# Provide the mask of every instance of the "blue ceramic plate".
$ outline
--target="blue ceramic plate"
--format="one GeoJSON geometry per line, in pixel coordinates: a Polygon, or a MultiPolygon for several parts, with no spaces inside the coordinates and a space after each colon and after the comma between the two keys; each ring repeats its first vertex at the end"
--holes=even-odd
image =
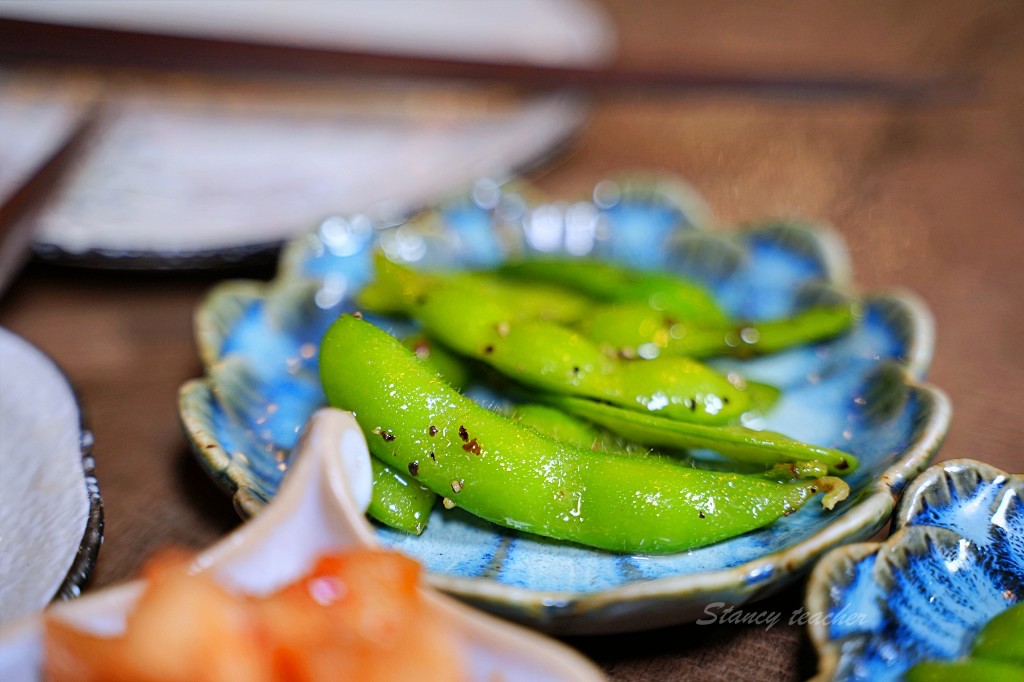
{"type": "MultiPolygon", "coordinates": [[[[811,225],[777,221],[722,234],[700,229],[711,221],[703,201],[679,181],[650,178],[599,183],[591,199],[572,203],[535,203],[524,192],[479,182],[470,195],[396,225],[376,225],[361,217],[331,218],[287,249],[278,279],[270,283],[229,282],[216,287],[197,313],[197,337],[207,376],[182,387],[180,405],[183,422],[204,466],[233,495],[242,512],[251,513],[273,495],[288,466],[290,451],[305,420],[323,400],[316,369],[317,340],[340,312],[352,309],[351,295],[371,277],[370,254],[379,246],[393,259],[431,268],[492,265],[510,256],[557,252],[676,271],[705,282],[734,315],[757,319],[781,316],[820,300],[837,297],[849,284],[846,252],[833,232],[811,225]]],[[[756,360],[723,362],[720,367],[783,387],[786,395],[761,424],[799,439],[852,451],[863,465],[850,479],[852,497],[831,514],[814,504],[764,529],[708,547],[666,556],[620,555],[547,540],[490,525],[457,510],[437,510],[422,537],[380,529],[381,541],[419,559],[430,571],[433,584],[497,612],[556,632],[607,632],[646,628],[698,618],[708,602],[742,603],[777,591],[824,551],[838,544],[868,538],[887,521],[901,487],[930,461],[948,427],[949,405],[940,391],[919,383],[930,361],[933,338],[930,316],[917,300],[905,294],[871,294],[854,329],[842,338],[756,360]]]]}
{"type": "Polygon", "coordinates": [[[883,543],[865,543],[840,548],[828,554],[815,568],[808,590],[808,613],[823,614],[810,630],[820,657],[818,680],[865,681],[898,680],[915,663],[926,660],[959,658],[968,652],[975,635],[991,618],[1024,598],[1024,478],[972,460],[953,460],[928,469],[907,489],[897,511],[893,534],[883,543]]]}

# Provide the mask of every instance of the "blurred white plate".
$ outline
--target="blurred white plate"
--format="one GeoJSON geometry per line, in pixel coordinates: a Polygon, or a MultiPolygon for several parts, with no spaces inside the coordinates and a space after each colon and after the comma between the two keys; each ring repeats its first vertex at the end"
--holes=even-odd
{"type": "Polygon", "coordinates": [[[2,98],[5,88],[0,79],[0,204],[7,200],[18,188],[27,176],[36,171],[41,163],[63,143],[80,118],[81,109],[66,101],[56,99],[19,101],[14,98],[2,98]]]}
{"type": "Polygon", "coordinates": [[[244,42],[332,50],[368,52],[492,62],[513,62],[552,66],[589,66],[609,60],[614,46],[614,31],[609,20],[598,8],[584,0],[518,0],[512,2],[453,0],[248,0],[244,3],[226,0],[84,0],[6,0],[0,4],[0,17],[50,23],[169,35],[233,40],[244,42]]]}
{"type": "Polygon", "coordinates": [[[63,374],[52,361],[30,343],[0,327],[0,468],[3,472],[0,499],[0,622],[11,620],[39,611],[55,597],[76,596],[94,565],[102,534],[102,507],[88,451],[92,437],[82,430],[79,410],[75,397],[63,374]]]}
{"type": "MultiPolygon", "coordinates": [[[[366,79],[354,89],[323,78],[319,82],[267,80],[263,89],[243,82],[204,88],[175,76],[135,80],[162,82],[139,95],[138,83],[125,88],[116,73],[96,88],[108,112],[82,162],[62,182],[36,224],[36,254],[47,259],[96,267],[139,268],[217,267],[272,253],[279,244],[333,213],[367,212],[378,218],[419,208],[484,177],[499,179],[543,157],[581,125],[585,111],[579,101],[564,95],[512,100],[507,93],[482,97],[464,88],[437,88],[427,97],[417,84],[382,85],[366,79]],[[364,85],[391,108],[348,105],[346,94],[359,98],[364,85]],[[289,87],[301,94],[276,107],[274,98],[289,87]]],[[[168,35],[232,40],[246,43],[498,63],[514,63],[556,67],[586,67],[606,63],[614,52],[614,28],[606,16],[586,0],[522,0],[515,2],[466,2],[462,0],[345,0],[251,0],[244,3],[221,0],[49,0],[11,0],[0,4],[0,18],[168,35]]],[[[81,72],[47,87],[0,77],[0,109],[18,109],[22,120],[0,121],[0,159],[14,176],[21,161],[55,135],[44,132],[59,125],[60,106],[53,106],[81,72]],[[23,119],[27,106],[46,113],[37,121],[23,119]]]]}
{"type": "Polygon", "coordinates": [[[153,96],[127,98],[111,103],[93,144],[37,217],[36,253],[45,258],[101,267],[207,267],[229,264],[269,250],[333,213],[367,213],[378,219],[407,212],[465,187],[480,177],[500,178],[550,153],[582,123],[585,110],[577,100],[564,95],[460,109],[458,95],[453,105],[406,103],[398,90],[390,108],[355,107],[335,113],[327,107],[263,107],[251,110],[234,101],[203,97],[163,100],[153,96]]]}

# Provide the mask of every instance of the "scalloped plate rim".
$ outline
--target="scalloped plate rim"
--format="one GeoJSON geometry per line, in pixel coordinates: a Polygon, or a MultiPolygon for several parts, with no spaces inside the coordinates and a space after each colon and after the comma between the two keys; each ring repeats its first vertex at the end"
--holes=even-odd
{"type": "MultiPolygon", "coordinates": [[[[940,446],[948,428],[952,409],[947,394],[933,385],[919,380],[930,364],[934,347],[934,320],[923,299],[907,290],[895,289],[865,293],[858,298],[894,304],[904,310],[913,328],[906,358],[901,362],[889,361],[900,368],[903,384],[927,398],[933,410],[919,437],[879,476],[862,499],[841,518],[796,544],[732,567],[713,571],[656,578],[591,592],[537,590],[503,584],[489,578],[428,574],[429,584],[467,599],[510,606],[541,617],[546,611],[569,612],[574,618],[615,603],[654,598],[695,596],[738,587],[745,600],[753,593],[780,582],[779,575],[794,574],[838,544],[870,529],[869,535],[879,530],[895,509],[897,491],[928,465],[940,446]],[[769,569],[769,578],[758,582],[747,579],[769,569]]],[[[219,348],[210,346],[213,333],[203,318],[214,300],[240,289],[264,297],[274,288],[310,278],[300,273],[297,258],[312,233],[308,231],[292,240],[281,254],[279,276],[270,282],[235,280],[222,282],[212,288],[196,311],[196,334],[204,369],[204,377],[185,382],[179,393],[179,411],[185,432],[205,469],[230,495],[241,489],[238,481],[231,481],[207,459],[207,452],[228,460],[214,434],[207,434],[186,404],[196,399],[196,390],[212,391],[208,369],[218,361],[219,348]]],[[[825,282],[831,286],[850,287],[849,253],[837,231],[829,225],[814,221],[792,220],[814,238],[825,270],[825,282]]],[[[613,178],[622,185],[637,178],[673,199],[700,197],[686,181],[672,176],[634,174],[613,178]],[[686,190],[681,196],[676,189],[686,190]]],[[[706,229],[715,223],[708,210],[708,219],[695,227],[710,237],[733,239],[749,230],[722,232],[706,229]]],[[[413,216],[418,219],[439,213],[435,207],[413,216]]]]}
{"type": "MultiPolygon", "coordinates": [[[[985,462],[968,458],[957,458],[938,463],[921,472],[904,490],[894,512],[892,531],[886,539],[880,542],[863,542],[837,547],[827,553],[815,566],[808,583],[805,601],[809,613],[826,613],[832,601],[829,595],[833,585],[832,574],[846,562],[856,563],[873,554],[878,554],[884,547],[898,544],[903,538],[903,531],[909,528],[929,526],[910,523],[909,515],[915,500],[940,481],[950,470],[967,468],[1012,480],[1024,481],[1024,475],[1009,473],[985,462]]],[[[818,671],[813,678],[813,682],[824,682],[834,679],[842,656],[842,639],[834,639],[829,635],[828,626],[819,620],[812,620],[808,625],[811,642],[818,656],[818,671]]],[[[981,480],[990,482],[987,475],[981,475],[981,480]]]]}

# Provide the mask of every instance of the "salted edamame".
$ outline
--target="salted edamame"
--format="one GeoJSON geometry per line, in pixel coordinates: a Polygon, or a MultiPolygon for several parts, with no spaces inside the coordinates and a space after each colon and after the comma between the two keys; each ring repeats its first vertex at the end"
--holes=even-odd
{"type": "Polygon", "coordinates": [[[600,346],[572,329],[550,321],[523,317],[516,308],[454,278],[416,273],[396,264],[386,264],[378,270],[378,278],[357,300],[375,312],[402,312],[419,322],[426,333],[459,353],[485,363],[518,382],[543,391],[605,401],[627,409],[659,414],[672,419],[709,424],[732,423],[749,411],[766,411],[779,395],[775,388],[722,375],[694,360],[683,357],[667,357],[641,362],[606,355],[600,346]]]}
{"type": "Polygon", "coordinates": [[[820,492],[841,498],[848,489],[842,481],[831,476],[783,484],[760,477],[693,469],[659,460],[600,453],[559,442],[483,408],[453,390],[398,341],[364,321],[345,314],[331,326],[321,344],[320,371],[330,404],[355,413],[373,454],[392,467],[412,472],[420,483],[476,515],[500,525],[609,550],[632,552],[671,552],[701,546],[758,528],[794,511],[820,492]]]}

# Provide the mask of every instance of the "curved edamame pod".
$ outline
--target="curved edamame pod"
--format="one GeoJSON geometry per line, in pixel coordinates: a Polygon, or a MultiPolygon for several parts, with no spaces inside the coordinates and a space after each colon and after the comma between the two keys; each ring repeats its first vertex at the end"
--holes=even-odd
{"type": "Polygon", "coordinates": [[[685,280],[682,276],[668,273],[638,271],[607,262],[587,259],[548,257],[508,263],[499,267],[497,272],[506,277],[523,281],[545,282],[560,285],[568,289],[583,293],[595,300],[610,303],[640,302],[679,320],[725,323],[729,317],[710,293],[701,285],[685,280]]]}
{"type": "MultiPolygon", "coordinates": [[[[700,468],[703,462],[681,453],[667,454],[653,451],[647,448],[634,449],[632,444],[622,445],[608,438],[607,434],[603,433],[588,422],[553,407],[539,404],[517,405],[508,418],[521,424],[532,427],[543,435],[593,451],[620,454],[635,457],[655,458],[672,463],[700,468]]],[[[824,463],[814,460],[787,461],[784,457],[782,462],[768,465],[768,469],[749,467],[749,471],[737,471],[737,473],[755,474],[779,481],[803,478],[819,478],[829,475],[829,467],[824,463]]],[[[765,466],[766,461],[776,461],[772,457],[758,458],[752,457],[744,463],[765,466]]],[[[733,462],[742,460],[734,458],[733,462]]]]}
{"type": "MultiPolygon", "coordinates": [[[[629,409],[658,413],[670,418],[712,424],[728,423],[751,411],[767,410],[777,397],[777,390],[761,384],[734,381],[689,358],[668,356],[640,363],[607,356],[598,345],[567,327],[536,319],[518,319],[514,308],[451,279],[427,275],[429,282],[410,296],[408,284],[402,297],[388,298],[389,303],[420,323],[428,334],[459,353],[480,360],[517,381],[541,390],[607,401],[629,409]]],[[[405,283],[415,281],[416,273],[406,272],[400,276],[405,283]]]]}
{"type": "Polygon", "coordinates": [[[430,367],[451,386],[457,390],[463,390],[470,382],[470,372],[464,363],[441,345],[421,334],[403,338],[403,344],[412,351],[426,365],[430,367]]]}
{"type": "Polygon", "coordinates": [[[533,403],[517,405],[507,417],[512,421],[533,428],[542,434],[559,441],[573,444],[581,448],[601,452],[615,451],[610,443],[606,442],[602,434],[587,422],[568,415],[560,410],[550,406],[533,403]]]}
{"type": "Polygon", "coordinates": [[[963,682],[967,680],[981,680],[985,682],[1020,682],[1024,677],[1024,666],[1017,665],[996,660],[968,658],[969,659],[927,661],[914,665],[903,677],[904,682],[963,682]]]}
{"type": "Polygon", "coordinates": [[[847,331],[853,323],[856,307],[852,305],[818,306],[801,311],[788,318],[754,322],[738,322],[679,321],[664,312],[654,310],[642,301],[624,304],[599,306],[578,326],[586,336],[620,354],[655,357],[665,350],[673,354],[694,357],[725,355],[744,357],[776,352],[798,345],[826,340],[847,331]]]}
{"type": "Polygon", "coordinates": [[[393,528],[418,535],[425,529],[437,497],[435,493],[423,487],[406,475],[399,474],[391,467],[375,457],[371,457],[373,495],[367,512],[371,517],[393,528]]]}
{"type": "MultiPolygon", "coordinates": [[[[606,452],[637,457],[652,457],[682,465],[704,468],[704,462],[679,452],[669,454],[653,451],[645,446],[634,443],[621,444],[609,438],[608,434],[596,428],[589,422],[551,406],[531,403],[516,406],[509,416],[512,420],[530,427],[551,438],[597,452],[606,452]]],[[[734,457],[732,462],[743,462],[748,465],[756,465],[738,473],[758,474],[776,480],[789,480],[801,478],[817,478],[830,475],[829,465],[814,459],[767,455],[762,457],[757,456],[752,452],[750,457],[734,457]]],[[[730,429],[733,427],[699,427],[703,429],[730,429]]],[[[709,441],[704,447],[720,444],[709,441]]],[[[847,473],[856,467],[851,465],[843,473],[847,473]]],[[[808,458],[814,453],[807,452],[808,458]]],[[[673,442],[669,447],[677,447],[673,442]]]]}
{"type": "Polygon", "coordinates": [[[544,398],[550,403],[566,411],[594,422],[627,439],[653,447],[668,447],[689,449],[702,448],[713,450],[730,459],[769,466],[782,463],[814,462],[826,465],[832,474],[845,475],[856,469],[859,463],[852,455],[830,448],[800,442],[772,431],[757,431],[740,426],[712,426],[677,421],[654,415],[644,414],[589,400],[554,395],[544,398]]]}
{"type": "MultiPolygon", "coordinates": [[[[437,499],[435,493],[411,480],[411,472],[399,473],[375,457],[371,457],[373,494],[366,514],[389,527],[418,535],[425,529],[437,499]]],[[[403,342],[425,366],[429,367],[456,389],[461,389],[468,381],[468,371],[460,361],[438,345],[421,335],[407,338],[403,342]]]]}
{"type": "Polygon", "coordinates": [[[658,413],[668,418],[711,424],[727,423],[750,411],[765,411],[777,397],[777,390],[753,382],[739,384],[692,359],[668,356],[648,361],[632,361],[607,356],[600,347],[573,330],[548,322],[529,320],[508,322],[509,312],[493,301],[477,300],[471,292],[443,285],[414,306],[410,313],[429,333],[461,353],[479,360],[519,382],[544,391],[602,400],[633,410],[658,413]],[[453,324],[460,310],[473,312],[463,325],[453,324]]]}
{"type": "Polygon", "coordinates": [[[422,273],[392,262],[379,252],[374,257],[375,279],[357,294],[356,301],[359,306],[381,314],[401,314],[407,308],[400,303],[428,294],[439,281],[453,282],[474,291],[479,295],[494,299],[514,312],[517,320],[533,318],[552,321],[571,322],[584,318],[594,304],[592,300],[582,295],[563,288],[542,283],[507,281],[493,273],[484,271],[441,273],[422,273]]]}
{"type": "Polygon", "coordinates": [[[374,454],[395,467],[410,470],[421,483],[482,518],[504,526],[610,550],[633,552],[671,552],[700,546],[759,528],[798,508],[819,492],[848,490],[843,482],[831,477],[782,484],[764,478],[698,470],[653,460],[593,452],[553,440],[481,407],[457,393],[396,340],[362,320],[346,314],[330,327],[321,346],[320,371],[330,404],[354,411],[374,454]]]}
{"type": "Polygon", "coordinates": [[[572,322],[586,317],[595,303],[590,298],[568,289],[540,282],[511,281],[489,272],[475,271],[451,273],[448,277],[463,286],[473,288],[496,299],[505,305],[514,309],[521,318],[533,318],[561,322],[572,322]]]}
{"type": "Polygon", "coordinates": [[[971,655],[975,657],[1002,661],[1024,667],[1024,649],[1021,645],[1024,640],[1024,602],[1020,602],[997,615],[986,624],[974,639],[971,655]]]}

